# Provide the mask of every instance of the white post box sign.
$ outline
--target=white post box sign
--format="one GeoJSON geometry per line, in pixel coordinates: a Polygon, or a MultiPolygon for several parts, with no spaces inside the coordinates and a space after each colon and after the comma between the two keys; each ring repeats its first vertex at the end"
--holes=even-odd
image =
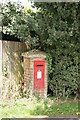
{"type": "Polygon", "coordinates": [[[41,71],[39,71],[41,70],[37,71],[37,79],[41,79],[42,75],[41,71]]]}

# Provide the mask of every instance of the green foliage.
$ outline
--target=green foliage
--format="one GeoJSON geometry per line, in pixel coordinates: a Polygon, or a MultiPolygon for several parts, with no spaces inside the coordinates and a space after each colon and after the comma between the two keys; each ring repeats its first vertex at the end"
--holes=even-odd
{"type": "Polygon", "coordinates": [[[52,101],[51,99],[47,99],[45,103],[45,100],[42,99],[38,100],[35,98],[33,100],[27,99],[23,98],[25,99],[21,99],[13,100],[15,99],[11,100],[6,100],[1,102],[3,103],[0,102],[2,109],[1,117],[4,118],[11,118],[15,117],[16,118],[29,118],[27,117],[31,118],[31,117],[33,118],[35,116],[44,116],[46,117],[55,115],[56,116],[62,116],[67,115],[65,116],[69,115],[67,116],[72,115],[76,115],[76,114],[78,111],[78,105],[77,101],[70,100],[64,101],[59,100],[57,104],[57,101],[54,101],[56,100],[52,98],[52,101]]]}
{"type": "Polygon", "coordinates": [[[35,25],[33,24],[34,20],[31,16],[30,14],[32,14],[32,10],[31,12],[29,11],[26,12],[24,8],[24,7],[21,6],[21,4],[13,3],[9,2],[1,6],[1,12],[0,12],[2,20],[3,32],[7,33],[8,34],[13,35],[23,41],[25,41],[30,38],[29,31],[30,33],[30,28],[32,31],[33,27],[32,29],[31,24],[35,25]]]}
{"type": "Polygon", "coordinates": [[[39,26],[38,32],[40,42],[41,50],[43,50],[49,53],[48,56],[48,72],[49,88],[53,91],[53,95],[56,95],[56,97],[61,97],[65,95],[65,96],[70,97],[70,95],[74,94],[77,95],[77,92],[79,84],[78,63],[79,64],[78,58],[79,54],[79,4],[77,3],[45,3],[45,7],[43,3],[35,3],[35,5],[39,8],[40,8],[38,13],[36,14],[36,18],[38,22],[39,26]]]}
{"type": "MultiPolygon", "coordinates": [[[[31,88],[32,90],[31,85],[31,79],[29,79],[26,83],[27,86],[26,87],[25,92],[23,88],[22,94],[22,97],[31,98],[32,98],[31,93],[31,88]]],[[[23,87],[24,87],[24,86],[23,85],[23,87]]]]}
{"type": "Polygon", "coordinates": [[[64,87],[66,88],[65,90],[65,94],[67,97],[71,95],[69,94],[77,94],[77,91],[79,84],[78,68],[78,53],[76,51],[76,47],[73,43],[71,47],[70,44],[71,43],[66,43],[65,41],[66,45],[66,48],[63,47],[59,48],[59,45],[56,49],[55,59],[54,66],[53,74],[53,78],[50,83],[50,87],[52,91],[53,89],[53,93],[59,96],[62,96],[63,94],[64,87]]]}
{"type": "MultiPolygon", "coordinates": [[[[4,18],[3,21],[5,20],[5,15],[11,16],[7,23],[8,23],[7,26],[6,32],[10,34],[14,34],[16,37],[20,38],[20,40],[24,41],[28,41],[31,45],[31,49],[35,48],[46,52],[47,53],[48,67],[48,81],[49,89],[51,89],[53,93],[54,96],[59,97],[65,96],[70,97],[70,95],[74,94],[77,95],[77,91],[79,84],[78,66],[79,64],[78,58],[79,54],[79,29],[80,23],[79,25],[80,13],[79,15],[80,8],[80,4],[76,2],[77,3],[36,3],[33,5],[37,7],[37,11],[36,13],[30,12],[32,11],[26,12],[23,7],[22,9],[19,5],[18,7],[19,9],[14,5],[11,4],[12,7],[11,8],[7,6],[9,13],[8,11],[8,15],[6,10],[5,9],[5,14],[3,14],[4,18]],[[12,18],[11,14],[12,15],[14,16],[12,18]]],[[[3,22],[3,26],[4,24],[6,22],[3,22]]]]}

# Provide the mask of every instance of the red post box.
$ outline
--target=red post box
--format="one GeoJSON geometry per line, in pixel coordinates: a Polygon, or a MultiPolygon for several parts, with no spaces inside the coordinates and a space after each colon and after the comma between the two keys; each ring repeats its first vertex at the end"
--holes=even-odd
{"type": "Polygon", "coordinates": [[[24,68],[23,66],[24,72],[24,89],[26,90],[28,84],[27,84],[29,81],[30,79],[30,89],[31,93],[30,94],[36,93],[35,92],[35,91],[40,95],[44,97],[47,97],[47,68],[46,55],[45,53],[38,50],[31,50],[33,51],[26,52],[22,54],[24,58],[24,68]]]}
{"type": "Polygon", "coordinates": [[[35,88],[40,89],[44,89],[44,84],[45,80],[44,82],[45,76],[45,60],[40,60],[36,61],[35,59],[34,64],[34,89],[37,89],[35,88]]]}

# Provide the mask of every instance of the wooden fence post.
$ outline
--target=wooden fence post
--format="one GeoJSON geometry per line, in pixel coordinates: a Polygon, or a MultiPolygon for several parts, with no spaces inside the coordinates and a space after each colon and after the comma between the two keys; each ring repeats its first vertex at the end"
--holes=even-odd
{"type": "Polygon", "coordinates": [[[0,40],[0,95],[1,97],[2,89],[2,40],[0,40]]]}

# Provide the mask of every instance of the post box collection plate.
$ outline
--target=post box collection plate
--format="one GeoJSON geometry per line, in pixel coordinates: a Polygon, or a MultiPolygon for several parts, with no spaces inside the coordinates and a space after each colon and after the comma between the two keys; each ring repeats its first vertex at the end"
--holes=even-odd
{"type": "Polygon", "coordinates": [[[41,70],[37,71],[37,79],[41,79],[42,75],[41,71],[39,71],[41,70]]]}

